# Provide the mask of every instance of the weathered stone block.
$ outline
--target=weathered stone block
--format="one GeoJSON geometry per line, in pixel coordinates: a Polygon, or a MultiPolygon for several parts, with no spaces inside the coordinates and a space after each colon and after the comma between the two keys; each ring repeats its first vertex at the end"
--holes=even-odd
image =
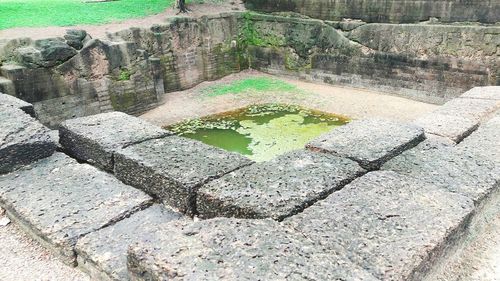
{"type": "Polygon", "coordinates": [[[147,241],[153,243],[158,240],[164,225],[172,221],[180,219],[181,215],[160,205],[155,205],[144,210],[140,211],[125,219],[120,221],[113,225],[87,235],[78,241],[76,248],[78,266],[88,273],[94,280],[128,280],[127,261],[127,251],[130,244],[142,241],[147,241]]]}
{"type": "Polygon", "coordinates": [[[438,114],[454,116],[471,119],[476,119],[474,120],[480,121],[487,117],[496,110],[500,108],[500,100],[491,100],[471,98],[458,98],[450,101],[446,103],[433,112],[438,114]]]}
{"type": "Polygon", "coordinates": [[[253,162],[245,157],[238,154],[225,151],[190,139],[174,136],[150,140],[117,151],[115,155],[115,175],[124,182],[141,189],[154,196],[159,198],[165,203],[184,212],[193,213],[195,196],[196,192],[201,185],[211,180],[244,166],[248,165],[253,162]]]}
{"type": "Polygon", "coordinates": [[[393,121],[381,119],[370,119],[364,120],[354,121],[344,126],[337,128],[326,134],[308,143],[307,147],[312,150],[326,152],[351,159],[358,162],[363,168],[371,170],[379,168],[386,161],[406,150],[415,146],[425,138],[423,129],[415,125],[409,124],[405,124],[393,121]]]}
{"type": "Polygon", "coordinates": [[[53,154],[57,146],[49,135],[50,130],[31,117],[21,110],[12,106],[0,105],[0,174],[9,172],[39,159],[47,157],[53,154]]]}
{"type": "Polygon", "coordinates": [[[416,148],[408,151],[389,161],[381,169],[395,171],[401,174],[407,175],[415,178],[422,182],[433,184],[450,191],[462,194],[472,199],[474,202],[479,203],[498,186],[498,182],[500,179],[500,167],[493,162],[487,159],[466,151],[458,147],[443,147],[435,149],[425,150],[416,148]]]}
{"type": "Polygon", "coordinates": [[[378,171],[369,173],[355,180],[340,191],[336,192],[297,215],[285,220],[285,224],[301,233],[307,238],[322,245],[334,254],[338,251],[348,250],[350,261],[362,267],[380,280],[420,280],[419,274],[424,273],[444,248],[449,237],[457,233],[466,223],[473,210],[473,202],[465,197],[393,172],[378,171]]]}
{"type": "Polygon", "coordinates": [[[209,183],[200,188],[196,201],[196,207],[200,216],[207,218],[221,216],[247,218],[271,218],[279,220],[297,213],[317,201],[327,196],[332,192],[339,189],[352,180],[366,172],[357,163],[351,160],[327,154],[304,151],[296,151],[278,157],[270,161],[254,164],[235,171],[209,183]]]}
{"type": "Polygon", "coordinates": [[[462,149],[474,155],[488,159],[497,163],[500,163],[500,116],[493,118],[486,123],[481,125],[479,129],[468,137],[462,142],[457,146],[462,149]]]}
{"type": "Polygon", "coordinates": [[[11,106],[15,108],[21,109],[23,111],[27,114],[34,118],[36,118],[35,110],[34,109],[33,105],[15,97],[7,94],[0,93],[0,105],[11,106]]]}
{"type": "Polygon", "coordinates": [[[483,99],[496,100],[500,100],[500,86],[489,86],[485,87],[476,87],[466,92],[459,97],[463,98],[468,98],[483,99]]]}
{"type": "Polygon", "coordinates": [[[191,223],[173,223],[180,229],[174,232],[171,227],[165,230],[160,242],[149,242],[133,244],[129,249],[128,266],[133,280],[318,280],[376,280],[374,277],[345,258],[347,254],[345,250],[339,252],[333,255],[326,253],[319,243],[312,243],[301,234],[282,227],[277,222],[270,220],[247,220],[221,218],[191,223]]]}
{"type": "Polygon", "coordinates": [[[59,130],[60,136],[60,142],[67,152],[78,159],[88,162],[108,171],[113,171],[113,154],[116,150],[127,146],[136,143],[150,139],[163,137],[171,134],[170,132],[163,129],[138,118],[119,112],[112,112],[64,121],[59,130]]]}
{"type": "Polygon", "coordinates": [[[74,246],[79,238],[120,220],[151,203],[151,198],[143,192],[122,183],[110,175],[86,164],[79,164],[73,159],[61,153],[56,153],[51,157],[43,159],[27,167],[6,175],[0,176],[0,205],[6,209],[11,218],[21,225],[24,229],[45,246],[60,256],[65,263],[74,264],[75,260],[74,246]]]}
{"type": "Polygon", "coordinates": [[[479,121],[475,119],[462,117],[460,116],[446,115],[435,113],[429,113],[415,120],[414,123],[424,129],[426,133],[434,134],[440,136],[448,138],[457,143],[459,142],[473,132],[479,125],[479,121]]]}

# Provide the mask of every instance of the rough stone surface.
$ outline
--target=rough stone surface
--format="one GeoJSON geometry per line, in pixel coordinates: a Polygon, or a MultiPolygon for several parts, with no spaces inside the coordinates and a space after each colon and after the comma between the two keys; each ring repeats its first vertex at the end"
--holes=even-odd
{"type": "Polygon", "coordinates": [[[0,174],[9,172],[39,159],[52,155],[56,148],[56,146],[49,134],[50,130],[31,117],[21,110],[12,106],[0,105],[0,174]]]}
{"type": "Polygon", "coordinates": [[[67,60],[77,54],[76,50],[58,38],[57,39],[44,39],[35,41],[35,46],[40,52],[42,58],[42,62],[41,66],[48,67],[54,66],[63,62],[67,60]]]}
{"type": "Polygon", "coordinates": [[[486,158],[497,163],[500,163],[500,116],[498,116],[493,118],[486,123],[481,125],[479,129],[468,137],[463,142],[459,144],[459,147],[471,153],[471,154],[486,158]]]}
{"type": "Polygon", "coordinates": [[[357,179],[342,189],[307,209],[302,213],[285,220],[286,225],[298,231],[311,240],[322,245],[333,253],[344,250],[348,251],[351,262],[359,265],[381,280],[420,280],[419,275],[425,273],[435,257],[439,256],[443,247],[466,222],[473,210],[473,202],[465,197],[393,172],[378,171],[369,173],[357,179]]]}
{"type": "Polygon", "coordinates": [[[27,114],[34,118],[36,118],[35,110],[34,109],[33,105],[15,97],[7,94],[0,93],[0,106],[2,105],[7,106],[11,106],[15,108],[21,109],[23,111],[27,114]]]}
{"type": "Polygon", "coordinates": [[[371,170],[379,168],[386,161],[406,150],[415,146],[425,138],[423,129],[411,124],[404,124],[393,121],[381,119],[369,119],[365,120],[354,121],[344,126],[337,128],[326,134],[310,142],[307,147],[315,151],[319,151],[331,153],[357,161],[363,168],[371,170]]]}
{"type": "Polygon", "coordinates": [[[345,258],[346,252],[341,250],[335,255],[329,255],[317,244],[306,239],[300,234],[281,227],[277,222],[270,220],[248,220],[221,218],[191,223],[175,223],[179,229],[176,233],[168,227],[160,243],[136,243],[129,248],[128,265],[133,280],[375,280],[375,278],[357,266],[351,263],[345,258]]]}
{"type": "Polygon", "coordinates": [[[423,150],[418,148],[410,150],[391,160],[381,167],[382,169],[395,171],[401,174],[407,175],[415,178],[422,182],[431,183],[450,191],[459,193],[471,198],[474,202],[478,203],[482,200],[496,188],[500,179],[500,167],[493,162],[483,157],[473,154],[458,147],[439,147],[441,148],[423,150]]]}
{"type": "Polygon", "coordinates": [[[459,97],[463,98],[470,98],[483,99],[496,100],[500,100],[500,86],[489,86],[485,87],[476,87],[466,92],[459,97]]]}
{"type": "Polygon", "coordinates": [[[154,196],[159,198],[167,204],[184,212],[193,213],[195,194],[200,185],[253,162],[249,159],[238,154],[225,151],[190,139],[174,136],[164,138],[149,140],[126,148],[119,151],[115,154],[115,175],[124,182],[141,189],[154,196]]]}
{"type": "Polygon", "coordinates": [[[481,121],[495,111],[500,108],[500,100],[491,100],[471,98],[458,98],[450,101],[446,103],[435,111],[434,113],[438,114],[454,116],[459,117],[481,121]]]}
{"type": "Polygon", "coordinates": [[[27,167],[6,175],[0,176],[0,205],[6,209],[10,217],[45,246],[60,256],[65,263],[73,264],[75,260],[74,247],[78,239],[84,235],[102,228],[119,220],[151,203],[151,197],[136,189],[122,183],[110,175],[87,164],[79,164],[73,159],[61,153],[56,153],[51,157],[43,159],[27,167]]]}
{"type": "Polygon", "coordinates": [[[205,185],[198,192],[196,203],[197,210],[200,216],[207,218],[221,216],[247,218],[271,218],[279,220],[297,213],[318,200],[327,196],[332,192],[339,189],[352,180],[366,172],[357,163],[351,160],[327,154],[304,151],[297,151],[280,156],[270,161],[254,164],[235,171],[205,185]]]}
{"type": "Polygon", "coordinates": [[[172,221],[180,219],[181,215],[160,205],[154,205],[110,226],[87,235],[78,241],[76,248],[78,266],[90,275],[95,280],[109,279],[114,280],[128,280],[127,261],[127,249],[130,244],[142,241],[153,243],[159,239],[159,233],[164,234],[160,231],[164,225],[172,221]]]}
{"type": "Polygon", "coordinates": [[[135,143],[150,139],[171,135],[171,133],[141,119],[119,112],[112,112],[64,121],[59,130],[61,144],[67,151],[67,152],[78,159],[91,163],[108,171],[113,171],[113,154],[116,150],[135,143]]]}
{"type": "Polygon", "coordinates": [[[434,134],[440,136],[448,138],[457,143],[459,142],[475,130],[476,130],[479,125],[479,121],[475,119],[458,116],[448,115],[444,115],[436,113],[429,113],[415,120],[414,123],[424,129],[426,133],[434,134]]]}

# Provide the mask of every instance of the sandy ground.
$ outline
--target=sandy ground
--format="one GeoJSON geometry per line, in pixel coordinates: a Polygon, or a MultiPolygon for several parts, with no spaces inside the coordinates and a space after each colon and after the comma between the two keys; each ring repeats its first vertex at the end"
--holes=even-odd
{"type": "Polygon", "coordinates": [[[169,125],[185,119],[204,116],[236,109],[253,104],[264,103],[277,103],[298,104],[309,108],[342,115],[355,119],[378,117],[407,121],[411,120],[421,115],[434,110],[437,106],[377,92],[360,89],[341,87],[319,84],[284,78],[278,78],[296,86],[300,89],[300,93],[272,93],[230,94],[214,97],[208,97],[201,91],[207,87],[218,84],[226,84],[237,79],[260,76],[275,77],[252,70],[228,76],[220,80],[212,82],[204,82],[193,88],[185,91],[175,92],[165,94],[162,105],[140,116],[153,123],[160,125],[169,125]]]}
{"type": "MultiPolygon", "coordinates": [[[[131,19],[110,23],[98,25],[80,25],[68,27],[29,27],[15,28],[0,30],[0,39],[11,39],[23,37],[29,37],[35,40],[39,39],[55,37],[61,37],[65,34],[67,29],[83,29],[94,38],[107,38],[107,33],[112,33],[127,29],[131,27],[141,27],[148,28],[155,24],[160,24],[165,22],[169,17],[176,16],[178,11],[171,6],[162,13],[142,18],[131,19]]],[[[178,14],[182,16],[199,17],[205,15],[211,15],[223,12],[236,11],[241,11],[245,10],[243,3],[239,0],[224,0],[219,3],[209,3],[188,5],[190,12],[186,14],[178,14]]]]}

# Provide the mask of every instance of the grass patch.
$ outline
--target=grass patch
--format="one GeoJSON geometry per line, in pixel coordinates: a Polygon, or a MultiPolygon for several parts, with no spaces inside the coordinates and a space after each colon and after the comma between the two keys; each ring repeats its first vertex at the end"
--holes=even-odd
{"type": "Polygon", "coordinates": [[[67,26],[83,24],[96,24],[105,23],[132,18],[137,18],[159,13],[172,6],[174,0],[123,0],[107,2],[89,3],[85,3],[81,0],[0,0],[0,29],[4,29],[16,27],[35,27],[58,26],[67,26]]]}
{"type": "Polygon", "coordinates": [[[206,95],[212,97],[230,94],[252,93],[261,92],[301,92],[297,87],[293,85],[278,79],[274,79],[266,77],[253,77],[234,81],[227,85],[218,85],[207,88],[201,91],[206,95]]]}

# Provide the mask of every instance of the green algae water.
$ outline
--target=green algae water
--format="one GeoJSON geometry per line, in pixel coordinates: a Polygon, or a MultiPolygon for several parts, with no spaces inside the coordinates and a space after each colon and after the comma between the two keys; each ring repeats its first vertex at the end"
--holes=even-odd
{"type": "Polygon", "coordinates": [[[179,135],[206,143],[226,150],[240,153],[257,162],[266,161],[286,152],[302,148],[306,143],[322,134],[347,123],[348,118],[307,109],[292,105],[268,104],[266,105],[255,105],[234,111],[198,119],[190,120],[170,126],[166,128],[179,135]]]}

